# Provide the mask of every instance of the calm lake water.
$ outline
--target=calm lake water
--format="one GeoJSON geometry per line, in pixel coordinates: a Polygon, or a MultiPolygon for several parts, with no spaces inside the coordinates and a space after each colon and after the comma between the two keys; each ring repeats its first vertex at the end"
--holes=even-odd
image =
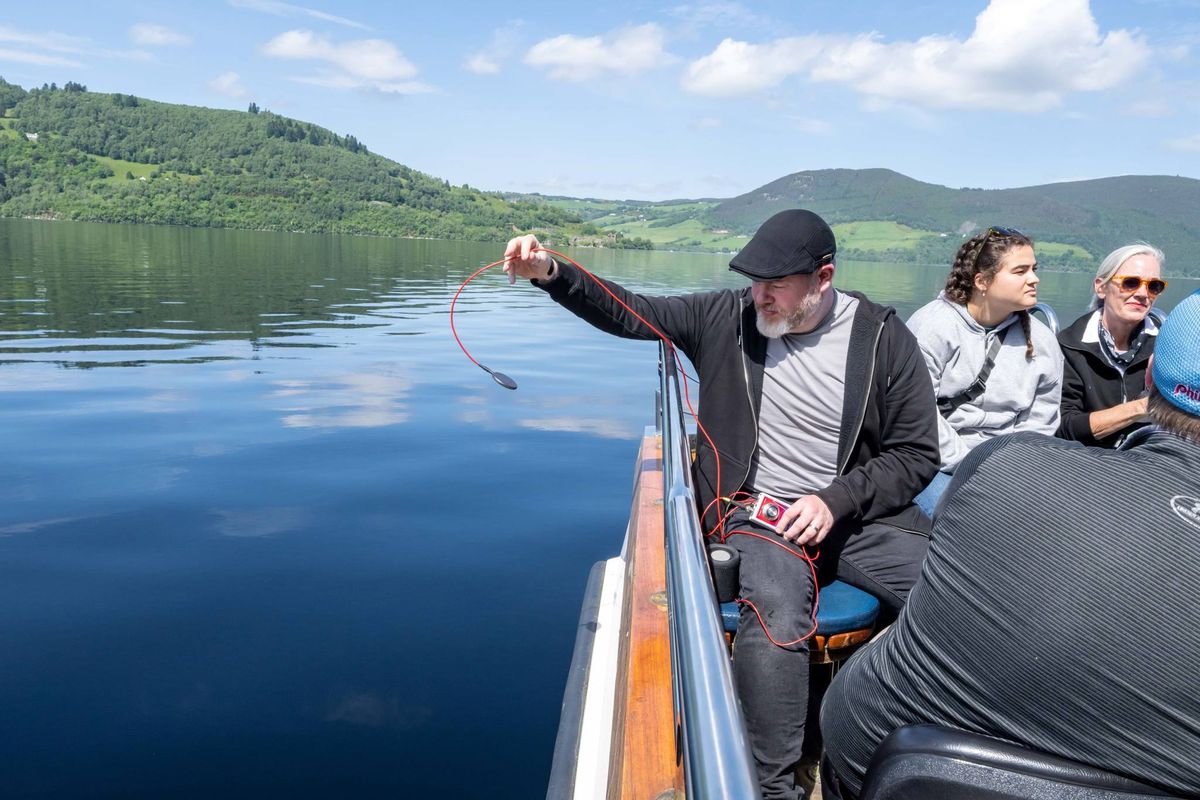
{"type": "MultiPolygon", "coordinates": [[[[0,720],[0,795],[16,797],[384,797],[528,798],[543,795],[584,582],[591,563],[615,554],[624,534],[637,441],[653,413],[656,347],[607,337],[578,322],[525,284],[511,289],[497,272],[476,280],[460,299],[459,333],[478,359],[518,380],[518,392],[503,391],[459,353],[446,323],[450,299],[462,278],[500,255],[500,245],[0,220],[0,720]]],[[[573,254],[589,269],[641,290],[660,293],[740,285],[721,255],[586,251],[573,254]]],[[[846,263],[837,282],[891,303],[906,317],[938,291],[946,268],[846,263]]],[[[1068,323],[1087,302],[1088,277],[1045,273],[1042,294],[1068,323]]],[[[1175,279],[1162,303],[1169,308],[1199,284],[1175,279]]]]}

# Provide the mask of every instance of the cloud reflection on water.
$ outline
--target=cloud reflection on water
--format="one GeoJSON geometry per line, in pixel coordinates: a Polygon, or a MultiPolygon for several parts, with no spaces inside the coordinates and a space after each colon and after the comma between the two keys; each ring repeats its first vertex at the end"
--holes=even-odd
{"type": "Polygon", "coordinates": [[[350,691],[334,701],[324,715],[325,722],[341,722],[375,728],[385,727],[403,729],[412,729],[420,726],[433,716],[433,710],[427,706],[402,706],[397,696],[384,696],[376,692],[364,691],[350,691]]]}
{"type": "Polygon", "coordinates": [[[266,507],[262,508],[212,508],[209,512],[221,518],[216,522],[216,528],[222,535],[239,538],[271,536],[275,534],[295,531],[305,526],[311,520],[311,514],[305,509],[298,507],[266,507]]]}
{"type": "Polygon", "coordinates": [[[5,536],[30,533],[44,528],[77,521],[88,517],[84,516],[67,516],[33,521],[0,527],[0,536],[5,536]]]}
{"type": "Polygon", "coordinates": [[[288,379],[273,382],[277,388],[270,396],[284,401],[282,423],[288,428],[351,428],[380,427],[404,423],[410,416],[407,400],[412,388],[412,381],[402,376],[382,371],[376,372],[353,373],[316,380],[288,379]]]}
{"type": "Polygon", "coordinates": [[[625,423],[615,419],[576,417],[563,416],[525,419],[520,421],[521,427],[540,431],[582,433],[609,439],[634,440],[640,438],[640,432],[632,429],[625,423]]]}

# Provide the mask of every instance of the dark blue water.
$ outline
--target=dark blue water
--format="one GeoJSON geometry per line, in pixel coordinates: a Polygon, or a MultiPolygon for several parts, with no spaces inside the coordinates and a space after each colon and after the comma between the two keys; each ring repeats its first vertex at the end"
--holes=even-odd
{"type": "MultiPolygon", "coordinates": [[[[518,392],[502,390],[460,354],[449,333],[446,311],[459,281],[500,253],[496,245],[0,220],[0,748],[0,795],[16,797],[389,797],[528,798],[544,793],[579,604],[589,566],[618,551],[625,528],[637,441],[653,410],[655,346],[609,338],[576,322],[533,289],[487,274],[464,292],[458,330],[479,359],[519,380],[518,392]]],[[[597,272],[656,293],[738,284],[720,256],[582,251],[575,255],[597,272]]],[[[846,264],[838,282],[897,304],[905,316],[937,291],[944,269],[846,264]]],[[[1048,275],[1042,292],[1069,321],[1087,297],[1086,277],[1048,275]]],[[[1174,280],[1165,302],[1170,306],[1196,284],[1174,280]]]]}

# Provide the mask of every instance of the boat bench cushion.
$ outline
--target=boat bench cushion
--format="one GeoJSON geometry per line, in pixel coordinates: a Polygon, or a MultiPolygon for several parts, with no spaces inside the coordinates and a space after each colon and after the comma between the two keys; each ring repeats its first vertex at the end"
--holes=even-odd
{"type": "MultiPolygon", "coordinates": [[[[961,800],[1144,800],[1170,797],[1160,790],[1113,773],[979,734],[931,724],[916,724],[896,729],[875,749],[859,800],[919,800],[951,797],[961,800]]],[[[824,795],[836,797],[836,791],[824,795]]]]}
{"type": "MultiPolygon", "coordinates": [[[[820,589],[817,619],[818,627],[817,634],[823,637],[869,628],[873,625],[880,608],[879,600],[869,593],[841,581],[835,581],[820,589]]],[[[736,601],[720,605],[725,632],[736,633],[739,616],[739,607],[736,601]]]]}

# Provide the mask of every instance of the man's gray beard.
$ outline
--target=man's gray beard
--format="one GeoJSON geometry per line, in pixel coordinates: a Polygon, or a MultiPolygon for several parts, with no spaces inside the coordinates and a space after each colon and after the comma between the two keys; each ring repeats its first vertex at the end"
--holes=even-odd
{"type": "Polygon", "coordinates": [[[756,326],[760,334],[769,339],[777,339],[787,334],[791,328],[791,320],[782,318],[771,321],[765,320],[761,312],[756,312],[756,326]]]}
{"type": "Polygon", "coordinates": [[[756,311],[756,327],[761,335],[770,339],[777,339],[792,332],[795,328],[802,327],[807,320],[818,310],[821,302],[821,293],[814,291],[804,297],[799,307],[787,317],[772,322],[765,320],[761,312],[756,311]]]}

